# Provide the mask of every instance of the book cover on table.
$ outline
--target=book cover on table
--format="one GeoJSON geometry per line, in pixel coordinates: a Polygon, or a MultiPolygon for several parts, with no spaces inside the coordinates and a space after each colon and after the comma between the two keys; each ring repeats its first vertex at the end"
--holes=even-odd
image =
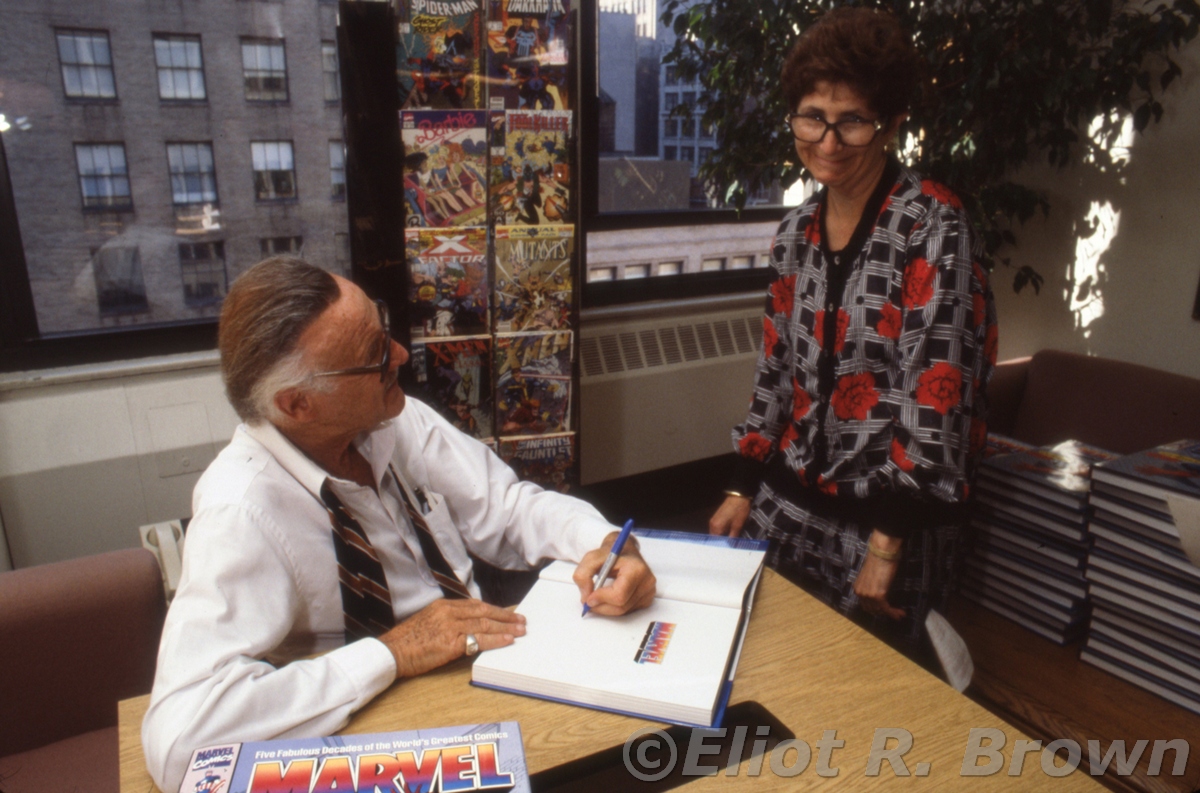
{"type": "Polygon", "coordinates": [[[766,548],[731,547],[723,543],[685,542],[639,533],[641,552],[659,581],[658,595],[648,608],[619,617],[581,616],[578,590],[571,578],[575,565],[558,562],[544,569],[537,583],[516,610],[527,617],[527,634],[513,645],[480,655],[472,669],[472,682],[476,685],[654,720],[707,727],[719,719],[730,692],[766,548]]]}
{"type": "Polygon", "coordinates": [[[378,733],[229,743],[195,749],[179,789],[180,793],[308,793],[320,791],[395,790],[441,793],[481,790],[529,793],[530,786],[519,725],[512,721],[378,733]]]}

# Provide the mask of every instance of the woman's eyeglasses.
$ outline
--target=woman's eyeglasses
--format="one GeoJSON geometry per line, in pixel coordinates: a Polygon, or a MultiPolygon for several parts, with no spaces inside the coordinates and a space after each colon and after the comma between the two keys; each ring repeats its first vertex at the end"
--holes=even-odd
{"type": "Polygon", "coordinates": [[[829,122],[819,115],[811,114],[792,113],[787,116],[787,123],[796,140],[807,143],[820,143],[831,128],[840,144],[850,147],[862,147],[870,144],[885,125],[879,120],[871,121],[855,117],[843,119],[836,122],[829,122]]]}

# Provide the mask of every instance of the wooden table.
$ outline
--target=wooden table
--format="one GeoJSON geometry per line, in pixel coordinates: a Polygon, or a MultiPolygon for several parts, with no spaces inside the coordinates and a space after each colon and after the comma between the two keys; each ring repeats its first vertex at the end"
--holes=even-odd
{"type": "MultiPolygon", "coordinates": [[[[899,783],[886,761],[877,777],[864,776],[876,728],[904,728],[914,736],[913,749],[903,758],[911,771],[920,763],[930,763],[928,777],[911,777],[903,782],[910,790],[1021,790],[1094,791],[1103,789],[1081,770],[1057,779],[1042,773],[1039,753],[1029,753],[1020,779],[1006,775],[1013,742],[1026,736],[768,569],[761,583],[730,702],[757,700],[813,749],[812,763],[797,778],[781,779],[764,770],[760,777],[748,777],[746,762],[737,777],[700,778],[688,784],[687,790],[739,785],[757,790],[842,788],[855,791],[872,790],[899,783]],[[1004,768],[992,776],[964,778],[959,775],[971,727],[999,728],[1007,738],[1004,768]],[[846,746],[833,752],[831,765],[841,770],[835,778],[816,775],[817,743],[825,730],[835,730],[846,746]]],[[[607,747],[620,747],[634,731],[651,724],[642,720],[477,688],[469,685],[470,665],[464,659],[421,677],[397,683],[354,716],[344,732],[363,733],[510,720],[520,722],[530,773],[536,773],[607,747]]],[[[148,696],[122,701],[119,707],[121,791],[151,791],[155,789],[144,767],[139,734],[148,696]]],[[[687,747],[680,746],[680,764],[687,747]]]]}

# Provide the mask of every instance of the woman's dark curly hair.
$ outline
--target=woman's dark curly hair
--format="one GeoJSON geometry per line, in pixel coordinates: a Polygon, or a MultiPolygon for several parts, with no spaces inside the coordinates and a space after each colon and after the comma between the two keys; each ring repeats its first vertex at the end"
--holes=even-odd
{"type": "Polygon", "coordinates": [[[918,86],[923,63],[916,51],[911,37],[892,14],[885,11],[859,7],[841,7],[829,11],[803,33],[788,54],[782,73],[782,88],[790,112],[796,109],[803,97],[813,92],[818,82],[845,83],[867,101],[872,111],[889,120],[907,111],[918,86]]]}

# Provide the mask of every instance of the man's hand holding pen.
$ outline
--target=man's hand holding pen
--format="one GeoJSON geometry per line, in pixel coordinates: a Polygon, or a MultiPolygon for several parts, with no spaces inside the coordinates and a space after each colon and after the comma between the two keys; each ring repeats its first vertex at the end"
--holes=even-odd
{"type": "Polygon", "coordinates": [[[621,549],[607,577],[611,582],[607,587],[604,581],[594,581],[610,554],[610,550],[621,532],[612,532],[605,539],[600,548],[587,553],[577,567],[573,577],[581,593],[581,601],[590,611],[603,616],[617,616],[649,606],[656,594],[656,578],[640,554],[636,539],[631,536],[621,549]]]}

